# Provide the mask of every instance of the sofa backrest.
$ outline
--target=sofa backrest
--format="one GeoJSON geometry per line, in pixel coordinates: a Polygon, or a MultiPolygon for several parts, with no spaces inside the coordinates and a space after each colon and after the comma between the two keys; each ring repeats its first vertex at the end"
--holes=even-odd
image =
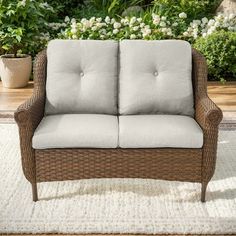
{"type": "Polygon", "coordinates": [[[49,44],[47,50],[47,69],[46,92],[45,114],[82,113],[90,113],[117,114],[117,94],[118,72],[117,63],[118,65],[118,42],[109,40],[108,41],[94,40],[52,40],[49,44]]]}
{"type": "Polygon", "coordinates": [[[177,114],[193,116],[194,112],[193,92],[192,83],[192,56],[191,47],[188,42],[180,40],[160,40],[154,41],[132,40],[125,40],[120,42],[120,66],[119,85],[120,89],[119,100],[119,112],[121,115],[142,114],[156,114],[160,113],[167,114],[177,114]]]}
{"type": "Polygon", "coordinates": [[[179,40],[158,40],[154,41],[136,40],[124,40],[120,42],[109,40],[104,41],[98,40],[54,40],[49,43],[47,51],[48,62],[47,66],[46,97],[45,114],[82,113],[113,114],[129,115],[138,114],[177,114],[194,116],[193,90],[192,85],[192,56],[190,44],[185,41],[179,40]]]}

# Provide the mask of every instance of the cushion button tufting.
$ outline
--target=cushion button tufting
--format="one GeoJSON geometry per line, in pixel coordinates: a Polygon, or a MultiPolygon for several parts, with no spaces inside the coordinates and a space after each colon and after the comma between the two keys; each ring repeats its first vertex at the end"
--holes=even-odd
{"type": "Polygon", "coordinates": [[[82,73],[81,71],[80,76],[83,77],[84,75],[83,71],[82,73]]]}
{"type": "Polygon", "coordinates": [[[157,76],[158,74],[157,70],[156,72],[155,70],[154,75],[157,76]]]}

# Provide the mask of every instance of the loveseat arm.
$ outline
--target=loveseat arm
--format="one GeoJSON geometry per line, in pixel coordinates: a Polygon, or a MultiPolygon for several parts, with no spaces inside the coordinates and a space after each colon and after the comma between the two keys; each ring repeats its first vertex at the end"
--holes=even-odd
{"type": "Polygon", "coordinates": [[[212,129],[217,128],[218,130],[218,127],[223,117],[222,111],[218,108],[216,104],[207,96],[204,96],[200,98],[198,97],[196,104],[196,119],[199,124],[202,128],[204,130],[214,128],[212,129]]]}
{"type": "Polygon", "coordinates": [[[42,118],[44,113],[44,97],[37,97],[34,95],[32,95],[32,97],[18,107],[14,114],[15,121],[16,121],[19,127],[31,127],[31,129],[34,133],[35,128],[36,129],[42,118]]]}
{"type": "Polygon", "coordinates": [[[216,159],[217,149],[218,133],[219,125],[223,117],[222,111],[218,108],[214,102],[208,97],[207,92],[207,81],[208,73],[206,60],[202,54],[197,51],[198,50],[193,49],[192,53],[193,59],[193,80],[194,84],[195,104],[195,118],[198,123],[201,127],[203,131],[203,144],[202,151],[203,149],[202,158],[202,201],[205,201],[205,195],[206,187],[213,175],[215,170],[216,159]]]}
{"type": "Polygon", "coordinates": [[[207,92],[208,69],[206,60],[202,54],[195,49],[192,50],[193,72],[193,82],[194,86],[195,102],[195,118],[203,130],[211,128],[217,128],[218,130],[218,126],[223,117],[222,112],[210,98],[208,97],[207,92]]]}
{"type": "Polygon", "coordinates": [[[217,156],[217,149],[218,133],[219,125],[223,117],[222,112],[208,96],[203,96],[197,99],[196,106],[196,111],[195,118],[198,123],[201,127],[203,131],[203,136],[204,136],[203,140],[202,165],[202,175],[201,179],[202,185],[202,190],[201,201],[205,203],[205,194],[208,183],[211,179],[215,171],[216,160],[217,156]]]}
{"type": "Polygon", "coordinates": [[[35,60],[34,67],[34,89],[32,97],[18,107],[14,114],[15,121],[18,125],[19,129],[20,144],[22,163],[23,171],[26,178],[32,183],[36,183],[35,165],[35,161],[34,150],[32,147],[32,138],[35,130],[42,119],[44,115],[45,97],[45,92],[46,70],[46,61],[47,63],[46,54],[45,50],[38,54],[35,60]]]}
{"type": "Polygon", "coordinates": [[[202,128],[202,129],[206,129],[212,127],[218,127],[219,124],[223,117],[222,112],[210,98],[208,97],[207,92],[208,69],[206,60],[202,54],[195,49],[192,50],[193,72],[193,82],[194,86],[195,102],[195,108],[196,112],[195,114],[195,118],[199,124],[202,128]]]}

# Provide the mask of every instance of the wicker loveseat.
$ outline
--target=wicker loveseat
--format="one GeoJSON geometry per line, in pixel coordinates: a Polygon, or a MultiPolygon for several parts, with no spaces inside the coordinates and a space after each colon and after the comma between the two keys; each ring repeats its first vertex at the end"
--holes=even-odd
{"type": "Polygon", "coordinates": [[[23,171],[26,178],[32,185],[34,202],[38,200],[37,189],[37,183],[41,182],[96,178],[148,178],[179,181],[199,182],[202,186],[201,202],[204,202],[207,185],[214,173],[216,158],[218,131],[218,127],[222,117],[222,111],[207,97],[207,67],[204,57],[190,46],[187,42],[179,40],[147,41],[137,40],[126,40],[119,42],[112,41],[80,40],[53,40],[49,44],[47,49],[38,54],[34,66],[34,92],[31,98],[19,107],[15,113],[15,119],[19,127],[20,141],[23,171]]]}

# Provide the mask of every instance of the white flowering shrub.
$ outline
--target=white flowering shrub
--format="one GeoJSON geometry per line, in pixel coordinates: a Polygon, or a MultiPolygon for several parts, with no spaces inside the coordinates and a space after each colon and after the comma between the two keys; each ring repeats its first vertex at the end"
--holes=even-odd
{"type": "Polygon", "coordinates": [[[89,19],[82,18],[78,23],[75,19],[72,19],[70,28],[65,31],[65,37],[71,39],[99,39],[103,40],[108,39],[126,39],[124,38],[132,39],[136,39],[147,38],[150,36],[151,32],[150,26],[145,24],[142,18],[138,18],[134,17],[128,18],[129,17],[121,18],[119,21],[113,18],[107,17],[103,18],[105,19],[93,17],[89,19]]]}
{"type": "Polygon", "coordinates": [[[205,17],[200,20],[193,20],[190,24],[186,31],[182,34],[186,37],[191,37],[195,39],[196,39],[200,36],[206,37],[206,36],[210,35],[214,32],[221,30],[232,31],[236,31],[236,15],[234,14],[230,14],[229,16],[225,16],[222,14],[220,14],[209,20],[205,17]]]}
{"type": "Polygon", "coordinates": [[[118,19],[108,17],[102,18],[97,18],[93,17],[89,19],[84,18],[78,21],[74,19],[71,20],[70,25],[61,36],[62,37],[70,39],[99,39],[103,40],[110,39],[118,40],[127,39],[144,39],[149,40],[173,38],[184,39],[191,42],[202,36],[204,37],[222,29],[228,31],[236,31],[236,16],[232,14],[228,17],[220,14],[209,20],[205,17],[200,20],[194,20],[189,24],[187,24],[187,14],[183,12],[176,18],[168,19],[168,17],[156,15],[158,14],[147,15],[142,18],[132,17],[126,17],[118,19]]]}

